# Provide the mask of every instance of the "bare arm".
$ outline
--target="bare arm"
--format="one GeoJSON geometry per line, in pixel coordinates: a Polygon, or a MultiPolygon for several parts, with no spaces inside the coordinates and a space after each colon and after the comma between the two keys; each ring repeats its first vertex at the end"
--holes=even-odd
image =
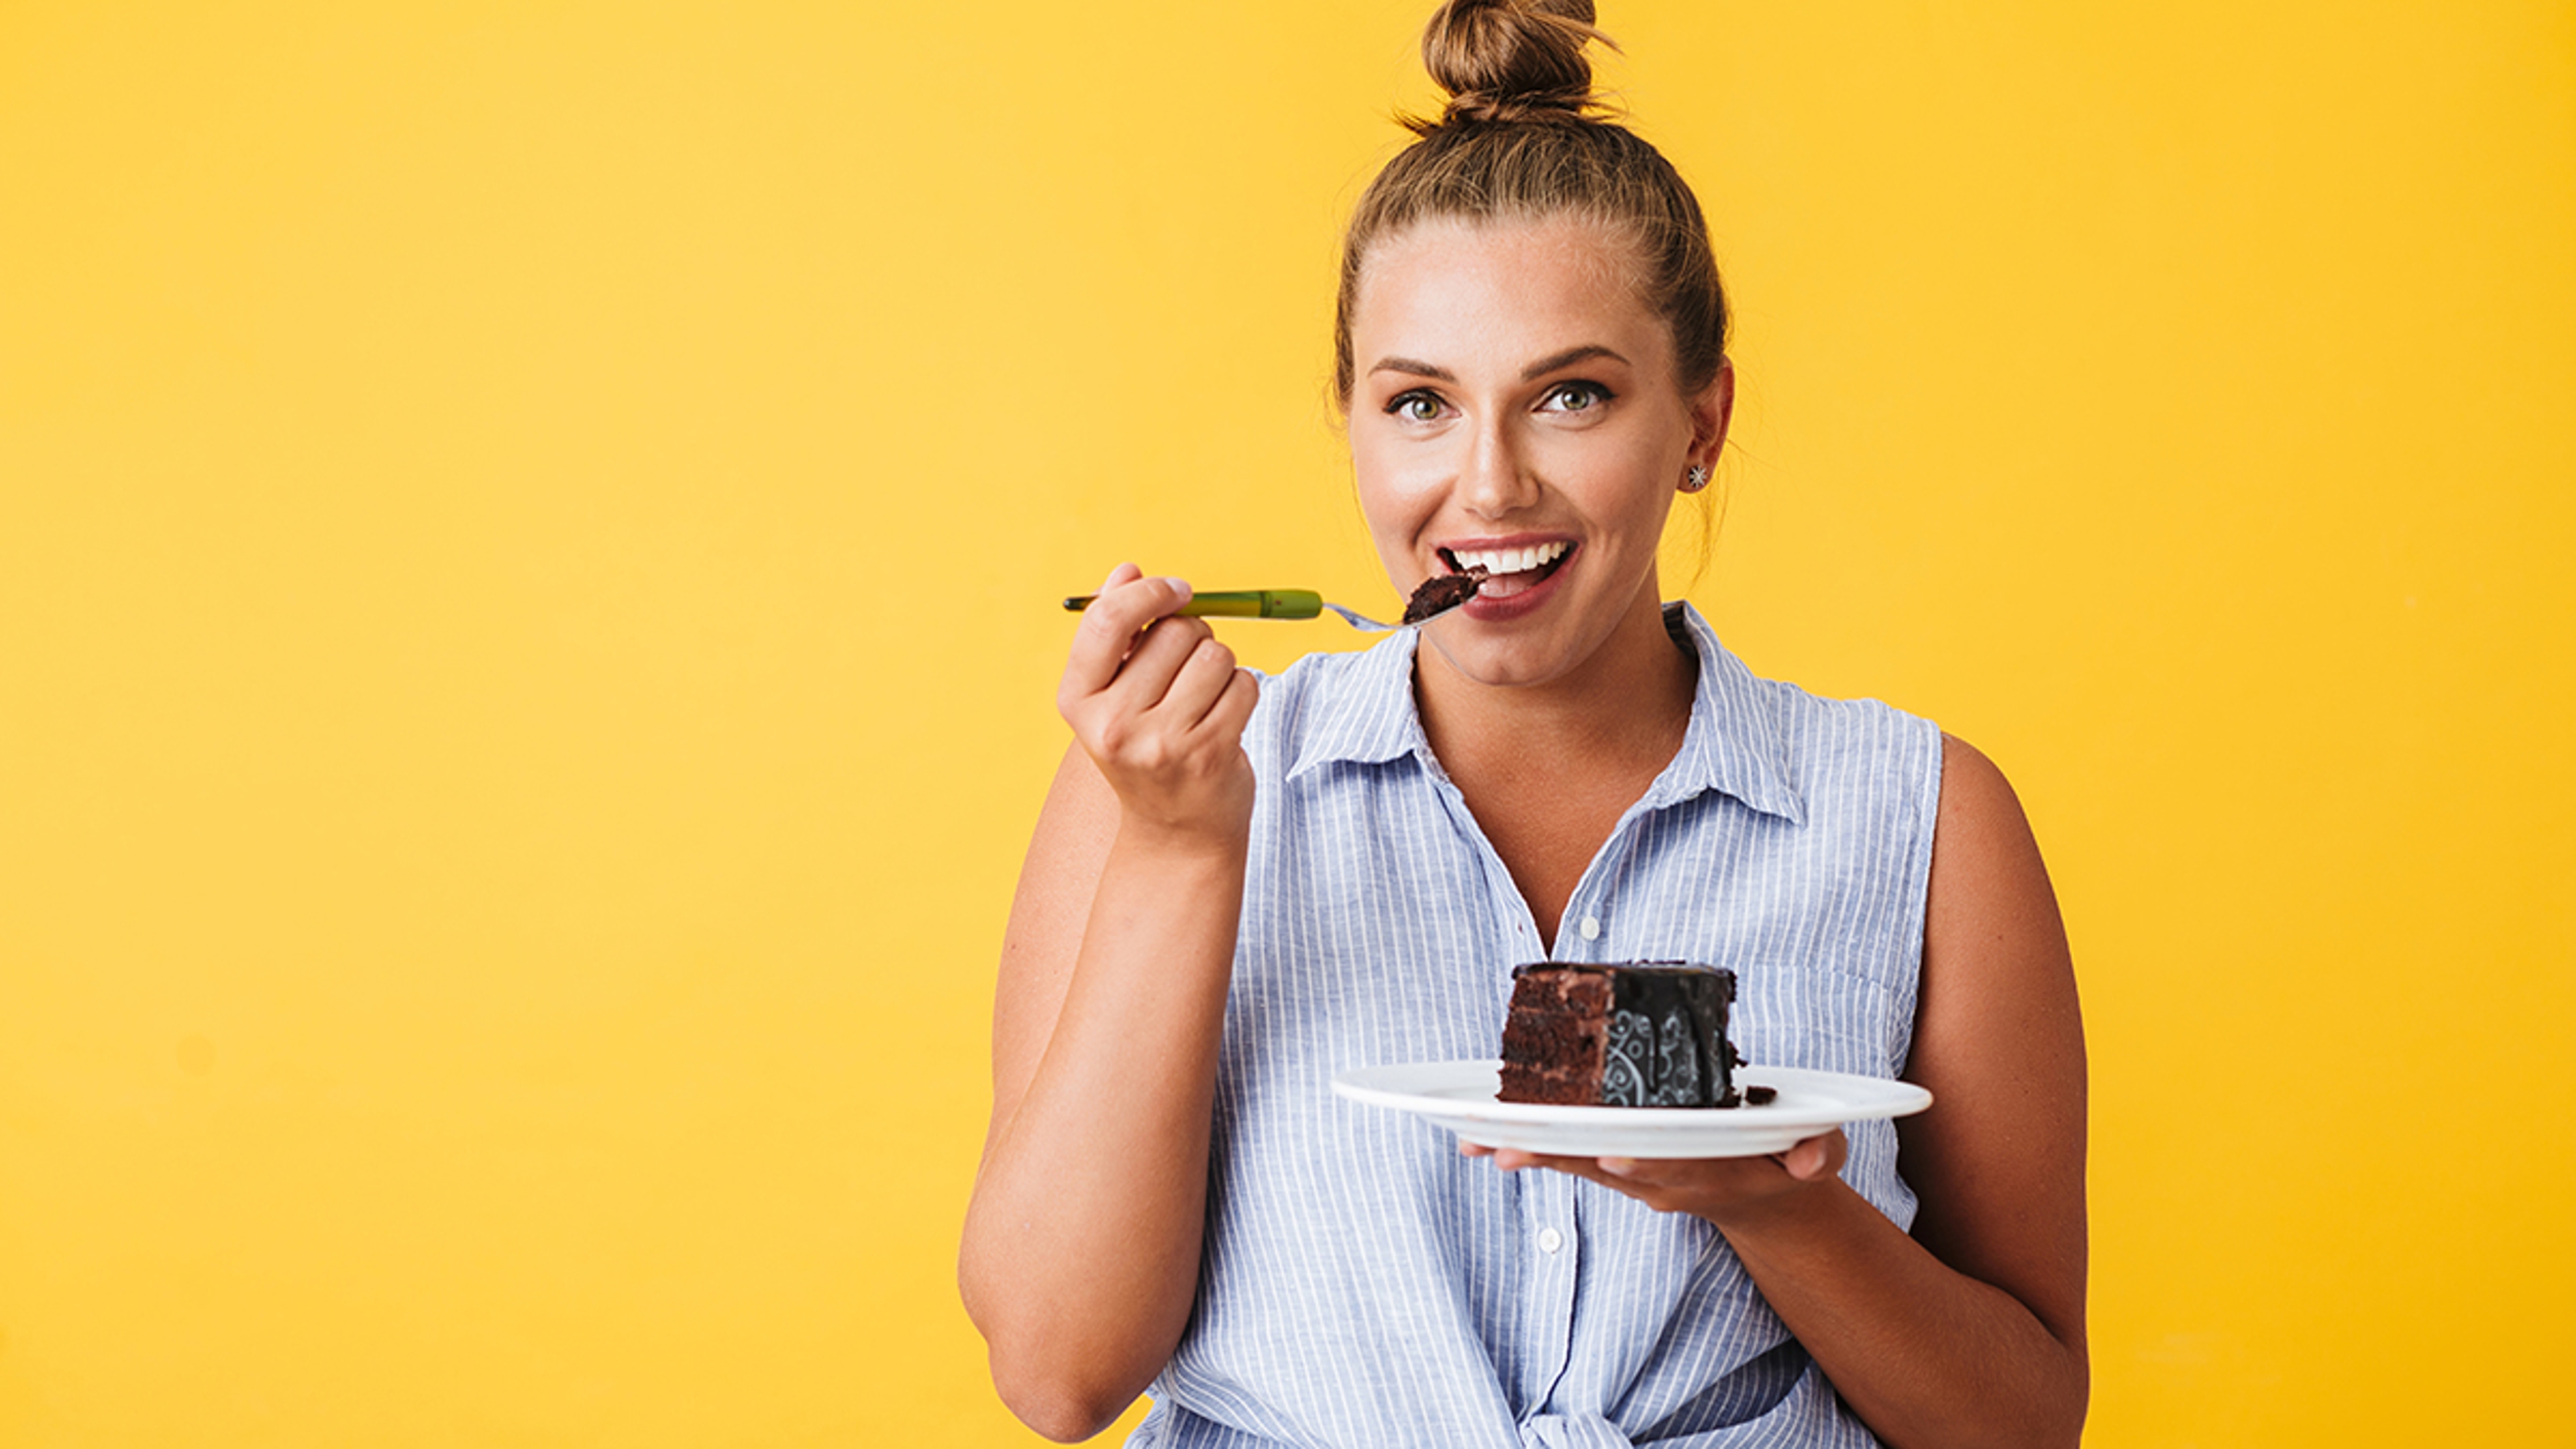
{"type": "Polygon", "coordinates": [[[1255,687],[1199,621],[1160,617],[1188,595],[1122,565],[1083,622],[1059,701],[1077,736],[1052,786],[1024,867],[1004,945],[995,1011],[993,1113],[961,1248],[960,1285],[970,1315],[986,1338],[996,1387],[1014,1412],[1042,1434],[1068,1441],[1096,1434],[1139,1394],[1176,1347],[1192,1305],[1200,1256],[1215,1065],[1240,906],[1253,781],[1239,742],[1255,687]]]}
{"type": "Polygon", "coordinates": [[[1693,1163],[1497,1156],[1504,1167],[1543,1163],[1614,1187],[1661,1209],[1696,1212],[1720,1227],[1773,1309],[1816,1359],[1847,1404],[1890,1446],[2075,1446],[2090,1390],[2084,1319],[2086,1240],[2084,1207],[2085,1067],[2071,961],[2046,873],[2018,802],[1995,766],[1961,741],[1945,740],[1942,794],[1933,856],[1920,1001],[1908,1077],[1934,1093],[1933,1109],[1900,1125],[1900,1168],[1920,1198],[1913,1234],[1903,1233],[1839,1179],[1843,1134],[1810,1139],[1781,1157],[1693,1163]]]}

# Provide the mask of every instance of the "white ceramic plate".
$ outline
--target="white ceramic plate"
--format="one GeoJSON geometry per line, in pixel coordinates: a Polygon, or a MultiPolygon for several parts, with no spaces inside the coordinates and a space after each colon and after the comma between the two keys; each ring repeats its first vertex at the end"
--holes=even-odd
{"type": "Polygon", "coordinates": [[[1684,1158],[1755,1156],[1783,1151],[1798,1141],[1848,1123],[1908,1115],[1932,1104],[1927,1090],[1898,1081],[1792,1068],[1747,1066],[1734,1072],[1737,1085],[1769,1085],[1779,1093],[1772,1103],[1728,1109],[1616,1108],[1496,1102],[1500,1064],[1491,1060],[1465,1060],[1352,1069],[1334,1076],[1334,1092],[1352,1100],[1414,1113],[1475,1144],[1560,1155],[1684,1158]]]}

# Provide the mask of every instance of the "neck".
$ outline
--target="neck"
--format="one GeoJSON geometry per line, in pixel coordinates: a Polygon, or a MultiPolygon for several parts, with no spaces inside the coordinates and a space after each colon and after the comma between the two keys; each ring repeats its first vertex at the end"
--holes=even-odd
{"type": "Polygon", "coordinates": [[[1646,765],[1657,771],[1677,752],[1686,730],[1697,677],[1698,660],[1665,630],[1660,602],[1649,586],[1601,644],[1565,674],[1536,683],[1496,686],[1466,677],[1434,649],[1416,647],[1415,688],[1425,733],[1435,754],[1450,769],[1502,766],[1508,774],[1601,768],[1625,773],[1646,765]]]}

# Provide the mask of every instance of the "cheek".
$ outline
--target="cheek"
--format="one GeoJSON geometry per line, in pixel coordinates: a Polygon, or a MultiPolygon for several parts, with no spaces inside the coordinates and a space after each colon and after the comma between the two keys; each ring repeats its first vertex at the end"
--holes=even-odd
{"type": "Polygon", "coordinates": [[[1568,490],[1579,490],[1589,502],[1591,509],[1606,522],[1614,519],[1627,526],[1659,530],[1675,499],[1685,464],[1680,451],[1652,446],[1650,441],[1640,441],[1613,448],[1603,448],[1567,462],[1568,490]]]}
{"type": "Polygon", "coordinates": [[[1392,565],[1400,558],[1411,557],[1416,543],[1428,530],[1435,510],[1421,504],[1415,495],[1391,495],[1383,490],[1373,491],[1363,487],[1359,499],[1369,534],[1385,561],[1392,565]]]}
{"type": "Polygon", "coordinates": [[[1440,498],[1436,469],[1424,468],[1422,460],[1392,448],[1372,449],[1365,440],[1353,439],[1352,454],[1355,486],[1360,506],[1373,534],[1379,537],[1406,536],[1422,527],[1436,510],[1440,498]]]}

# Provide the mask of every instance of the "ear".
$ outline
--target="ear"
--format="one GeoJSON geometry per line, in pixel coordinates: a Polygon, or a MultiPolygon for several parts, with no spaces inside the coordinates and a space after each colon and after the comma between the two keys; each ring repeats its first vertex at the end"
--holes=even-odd
{"type": "Polygon", "coordinates": [[[1689,457],[1690,463],[1715,470],[1731,421],[1735,381],[1731,359],[1722,359],[1716,374],[1701,392],[1687,401],[1693,428],[1689,457]]]}

